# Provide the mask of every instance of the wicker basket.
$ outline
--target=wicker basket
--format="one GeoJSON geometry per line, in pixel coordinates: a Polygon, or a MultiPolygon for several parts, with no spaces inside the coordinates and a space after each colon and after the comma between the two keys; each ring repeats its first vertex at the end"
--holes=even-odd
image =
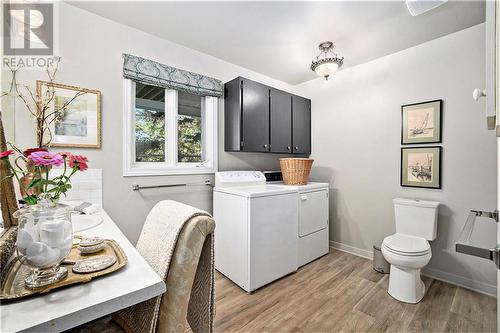
{"type": "Polygon", "coordinates": [[[283,180],[286,185],[306,185],[308,181],[309,174],[314,160],[306,158],[281,158],[280,163],[283,180]]]}

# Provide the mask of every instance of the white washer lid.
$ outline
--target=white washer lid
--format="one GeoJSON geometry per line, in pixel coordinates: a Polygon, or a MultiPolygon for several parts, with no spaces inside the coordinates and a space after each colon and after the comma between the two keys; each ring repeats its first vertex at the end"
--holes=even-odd
{"type": "Polygon", "coordinates": [[[388,248],[396,252],[413,254],[425,252],[429,251],[430,245],[426,239],[418,237],[411,236],[397,233],[392,235],[385,238],[383,244],[388,248]]]}

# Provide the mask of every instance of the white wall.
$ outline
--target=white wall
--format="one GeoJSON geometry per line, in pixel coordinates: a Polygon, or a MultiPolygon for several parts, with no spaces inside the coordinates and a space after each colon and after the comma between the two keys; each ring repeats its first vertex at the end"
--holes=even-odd
{"type": "MultiPolygon", "coordinates": [[[[327,81],[320,78],[298,86],[300,92],[312,97],[312,149],[315,162],[312,179],[331,182],[330,202],[331,240],[364,253],[370,253],[373,245],[395,231],[392,197],[423,198],[442,202],[439,212],[438,238],[432,243],[433,256],[426,273],[488,292],[494,292],[496,271],[493,264],[482,259],[466,257],[454,252],[454,244],[471,208],[495,210],[496,206],[496,143],[494,133],[487,131],[484,115],[484,101],[474,102],[471,97],[472,89],[485,85],[484,38],[484,25],[479,25],[368,63],[340,71],[327,81]],[[399,186],[400,163],[401,105],[443,98],[443,141],[442,190],[404,188],[399,186]]],[[[475,236],[482,245],[496,245],[496,224],[483,222],[481,233],[475,236]]]]}
{"type": "MultiPolygon", "coordinates": [[[[293,88],[284,83],[207,55],[164,40],[98,16],[72,6],[62,3],[60,14],[60,53],[62,60],[56,82],[100,90],[102,94],[102,149],[70,149],[89,157],[91,168],[103,168],[103,191],[104,207],[121,229],[133,243],[137,240],[147,213],[158,200],[173,199],[211,211],[212,201],[211,188],[207,186],[180,188],[146,190],[140,193],[131,191],[132,184],[154,184],[189,183],[200,182],[207,178],[213,180],[213,175],[150,177],[122,177],[122,53],[128,53],[148,58],[172,66],[211,76],[226,82],[240,75],[292,92],[293,88]]],[[[278,159],[279,155],[240,153],[224,153],[223,148],[223,130],[219,132],[219,166],[220,170],[235,169],[275,169],[279,167],[278,159]]],[[[16,125],[15,142],[20,147],[31,147],[35,145],[35,125],[23,108],[19,104],[16,112],[16,125]]],[[[34,84],[36,79],[46,80],[44,73],[25,70],[19,74],[19,82],[34,84]]],[[[221,100],[219,111],[219,128],[223,129],[223,101],[221,100]]]]}

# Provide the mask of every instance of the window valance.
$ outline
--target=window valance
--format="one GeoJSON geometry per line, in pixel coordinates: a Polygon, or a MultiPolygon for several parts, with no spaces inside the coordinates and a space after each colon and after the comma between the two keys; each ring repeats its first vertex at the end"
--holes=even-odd
{"type": "Polygon", "coordinates": [[[123,68],[123,76],[128,79],[145,84],[151,85],[183,91],[203,96],[210,96],[219,97],[223,95],[223,84],[220,80],[199,74],[168,66],[151,60],[136,56],[127,54],[123,54],[124,61],[123,68]]]}

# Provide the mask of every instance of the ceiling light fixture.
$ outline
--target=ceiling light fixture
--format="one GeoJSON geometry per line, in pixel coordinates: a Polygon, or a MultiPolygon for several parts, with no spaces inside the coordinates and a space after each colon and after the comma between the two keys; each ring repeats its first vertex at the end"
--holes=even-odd
{"type": "Polygon", "coordinates": [[[406,0],[406,5],[408,10],[412,16],[417,16],[425,13],[429,11],[442,5],[448,1],[446,0],[406,0]]]}
{"type": "Polygon", "coordinates": [[[339,57],[337,53],[333,52],[333,42],[329,41],[319,43],[320,54],[316,58],[316,60],[313,60],[310,68],[319,75],[324,77],[328,81],[328,77],[337,71],[341,67],[343,63],[344,57],[339,57]],[[328,56],[330,52],[331,56],[328,56]],[[323,56],[320,60],[320,58],[323,54],[323,56]]]}

